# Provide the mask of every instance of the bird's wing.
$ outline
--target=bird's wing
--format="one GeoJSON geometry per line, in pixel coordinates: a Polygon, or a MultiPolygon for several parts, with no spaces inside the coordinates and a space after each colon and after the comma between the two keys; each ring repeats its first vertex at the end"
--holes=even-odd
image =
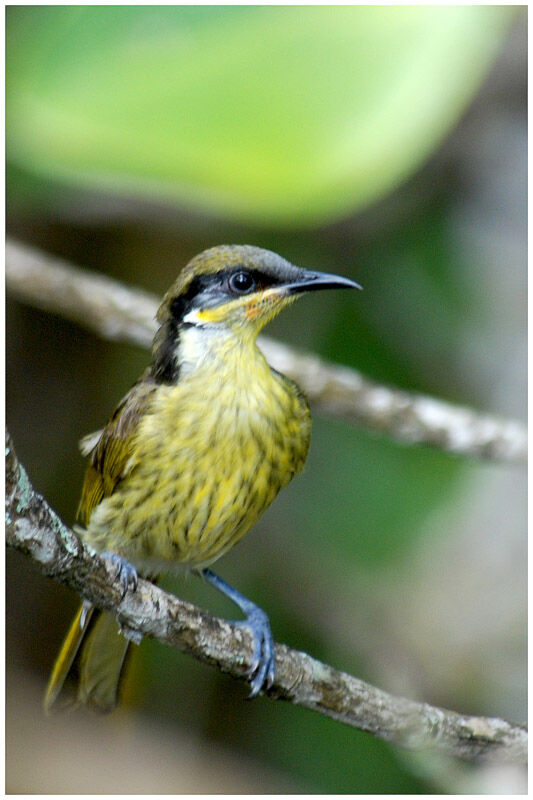
{"type": "Polygon", "coordinates": [[[139,422],[146,411],[157,386],[148,369],[125,396],[115,410],[110,420],[103,430],[94,434],[90,434],[81,440],[80,445],[83,453],[90,456],[90,461],[86,471],[77,517],[82,524],[88,525],[92,511],[104,498],[112,494],[116,486],[126,475],[131,454],[131,441],[139,422]]]}

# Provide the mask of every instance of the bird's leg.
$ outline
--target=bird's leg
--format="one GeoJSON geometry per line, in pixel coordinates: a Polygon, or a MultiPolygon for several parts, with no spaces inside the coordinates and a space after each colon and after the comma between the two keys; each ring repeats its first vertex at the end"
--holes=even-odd
{"type": "Polygon", "coordinates": [[[239,626],[248,628],[252,633],[254,645],[252,663],[248,672],[252,689],[250,698],[256,697],[262,688],[269,688],[272,684],[274,679],[275,659],[275,647],[268,617],[264,611],[227,583],[209,569],[204,567],[202,574],[207,581],[231,600],[240,608],[247,617],[246,621],[240,621],[233,623],[239,626]]]}
{"type": "Polygon", "coordinates": [[[124,596],[129,589],[136,590],[138,582],[138,577],[136,568],[129,562],[121,556],[112,552],[105,551],[99,555],[115,568],[115,578],[119,579],[122,587],[124,596]]]}

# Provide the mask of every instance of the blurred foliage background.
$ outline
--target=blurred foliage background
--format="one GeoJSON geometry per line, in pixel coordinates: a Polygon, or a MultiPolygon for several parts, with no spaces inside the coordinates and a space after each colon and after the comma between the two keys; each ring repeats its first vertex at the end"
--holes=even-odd
{"type": "MultiPolygon", "coordinates": [[[[360,295],[310,296],[274,322],[269,333],[383,381],[504,415],[525,418],[526,150],[526,16],[518,7],[488,6],[279,7],[237,6],[12,6],[7,8],[7,233],[74,262],[161,294],[188,260],[204,248],[223,242],[249,243],[273,249],[299,265],[350,275],[366,288],[360,295]]],[[[281,495],[251,535],[217,565],[220,573],[269,612],[276,638],[391,691],[465,712],[525,719],[525,476],[519,467],[467,461],[423,448],[413,448],[317,417],[307,470],[281,495]]],[[[45,719],[39,698],[78,597],[43,577],[20,555],[7,553],[7,765],[9,793],[395,793],[520,791],[524,776],[513,769],[484,769],[408,754],[318,715],[264,699],[245,704],[246,687],[148,640],[137,649],[123,708],[108,718],[79,713],[45,719]]],[[[84,470],[76,441],[102,424],[148,361],[146,351],[102,341],[65,321],[7,299],[7,418],[18,452],[34,483],[69,524],[73,521],[84,470]]],[[[234,609],[193,578],[165,582],[175,592],[231,619],[234,609]]]]}

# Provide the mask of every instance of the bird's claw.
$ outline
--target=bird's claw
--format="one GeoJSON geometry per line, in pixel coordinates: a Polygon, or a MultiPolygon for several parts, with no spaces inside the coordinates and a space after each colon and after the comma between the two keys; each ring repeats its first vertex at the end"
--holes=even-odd
{"type": "Polygon", "coordinates": [[[121,584],[123,597],[130,588],[133,592],[137,589],[138,581],[138,576],[136,568],[125,559],[116,553],[108,552],[104,552],[100,554],[115,570],[114,578],[119,580],[121,584]]]}
{"type": "Polygon", "coordinates": [[[250,699],[257,696],[261,690],[270,688],[274,682],[275,662],[275,646],[267,614],[208,568],[203,568],[202,574],[204,578],[239,607],[246,616],[246,620],[233,623],[239,627],[245,627],[251,632],[253,639],[253,653],[251,663],[246,675],[251,684],[251,690],[250,699]]]}
{"type": "Polygon", "coordinates": [[[246,627],[251,631],[253,638],[253,653],[251,663],[246,673],[251,685],[251,692],[248,699],[256,697],[262,689],[268,689],[273,685],[275,668],[275,647],[268,617],[260,608],[256,607],[248,613],[247,620],[235,623],[240,627],[246,627]]]}

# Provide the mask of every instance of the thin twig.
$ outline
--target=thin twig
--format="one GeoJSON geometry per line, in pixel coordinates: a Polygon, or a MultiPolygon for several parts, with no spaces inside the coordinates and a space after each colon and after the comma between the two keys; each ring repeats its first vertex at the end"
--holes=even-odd
{"type": "MultiPolygon", "coordinates": [[[[353,369],[329,364],[314,356],[302,353],[262,336],[261,346],[270,363],[277,369],[295,380],[305,392],[317,413],[349,422],[393,437],[403,442],[423,444],[461,455],[513,462],[525,462],[527,453],[527,433],[524,425],[517,421],[503,419],[427,396],[398,390],[375,383],[353,369]]],[[[24,302],[58,313],[105,338],[149,346],[155,330],[154,318],[158,300],[152,295],[89,271],[82,270],[41,251],[9,240],[6,246],[6,280],[9,291],[24,302]]]]}
{"type": "MultiPolygon", "coordinates": [[[[247,631],[182,601],[144,580],[140,580],[136,591],[130,591],[122,598],[121,587],[108,564],[84,546],[76,534],[64,524],[41,496],[35,492],[22,465],[18,462],[11,438],[6,434],[6,524],[8,544],[31,557],[45,574],[69,586],[95,605],[116,615],[124,633],[134,640],[149,636],[181,650],[242,680],[252,655],[252,640],[247,631]]],[[[495,718],[468,716],[393,696],[360,680],[284,645],[276,644],[276,667],[275,682],[267,695],[311,709],[405,748],[433,750],[468,761],[525,762],[527,749],[527,733],[524,727],[495,718]]]]}

